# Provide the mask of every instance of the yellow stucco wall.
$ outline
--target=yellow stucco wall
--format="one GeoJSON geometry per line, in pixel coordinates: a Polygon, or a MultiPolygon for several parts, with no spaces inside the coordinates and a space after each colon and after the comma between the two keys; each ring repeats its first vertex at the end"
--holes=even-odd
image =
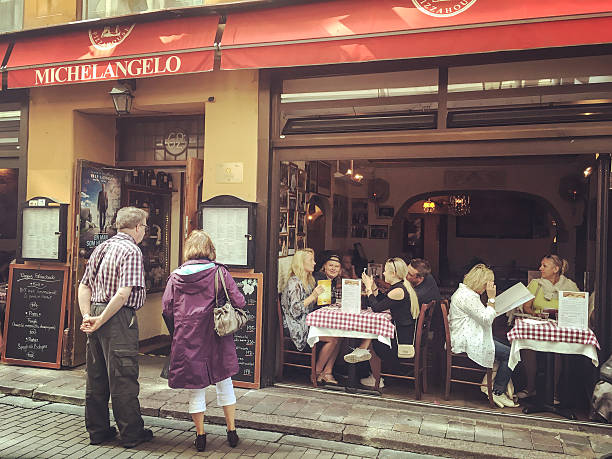
{"type": "Polygon", "coordinates": [[[23,25],[25,29],[37,28],[46,26],[67,23],[77,20],[77,1],[73,0],[25,0],[24,5],[23,25]]]}
{"type": "MultiPolygon", "coordinates": [[[[221,194],[231,194],[253,202],[256,197],[257,173],[258,71],[217,72],[137,80],[134,104],[132,114],[142,116],[157,116],[205,112],[204,199],[221,194]],[[244,183],[227,185],[215,183],[215,165],[227,161],[244,162],[244,183]],[[208,97],[215,97],[215,102],[207,103],[208,97]]],[[[74,170],[77,158],[113,165],[115,161],[116,118],[109,93],[114,84],[110,83],[91,83],[31,89],[30,98],[27,195],[31,197],[41,195],[72,205],[74,170]]],[[[161,294],[148,295],[147,304],[138,312],[140,340],[167,333],[161,317],[161,294]]],[[[74,228],[73,222],[69,220],[69,228],[74,228]]]]}

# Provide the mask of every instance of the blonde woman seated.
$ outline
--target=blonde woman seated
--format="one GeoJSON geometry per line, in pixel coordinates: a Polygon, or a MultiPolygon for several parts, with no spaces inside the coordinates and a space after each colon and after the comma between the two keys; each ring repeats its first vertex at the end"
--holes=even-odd
{"type": "MultiPolygon", "coordinates": [[[[557,255],[550,254],[542,258],[540,268],[541,277],[530,282],[527,289],[536,297],[523,305],[523,312],[534,315],[539,314],[548,309],[554,310],[558,310],[559,303],[558,294],[559,291],[579,291],[575,282],[565,276],[568,268],[568,262],[557,255]]],[[[526,372],[527,380],[527,385],[526,389],[521,391],[517,394],[519,398],[527,398],[535,395],[536,377],[537,366],[535,351],[527,350],[523,350],[521,353],[526,372]]],[[[557,354],[555,362],[555,382],[558,382],[561,369],[561,360],[557,354]]]]}
{"type": "Polygon", "coordinates": [[[500,408],[516,406],[505,394],[512,372],[508,366],[510,347],[496,340],[492,333],[492,324],[495,318],[495,305],[496,287],[494,283],[494,272],[482,264],[476,264],[465,276],[463,282],[451,297],[449,320],[452,353],[466,353],[471,360],[485,368],[492,368],[495,358],[500,363],[493,385],[493,400],[500,408]],[[482,304],[480,296],[486,290],[488,298],[487,305],[482,304]]]}
{"type": "MultiPolygon", "coordinates": [[[[296,252],[293,257],[288,280],[281,293],[281,303],[284,325],[288,330],[291,338],[296,348],[301,351],[307,346],[308,327],[306,323],[306,317],[317,305],[317,298],[323,291],[323,287],[319,286],[315,287],[315,281],[313,275],[315,264],[313,249],[303,249],[296,252]]],[[[334,337],[320,337],[320,341],[325,342],[318,353],[316,365],[317,383],[337,384],[332,372],[335,361],[339,351],[340,338],[334,337]]]]}
{"type": "Polygon", "coordinates": [[[362,277],[366,290],[369,305],[374,312],[390,311],[396,330],[396,338],[391,338],[392,348],[378,341],[364,340],[359,347],[343,358],[348,362],[353,363],[359,361],[370,359],[370,366],[372,370],[373,380],[369,377],[361,380],[362,384],[378,387],[385,387],[380,383],[381,359],[392,362],[398,362],[398,344],[413,344],[416,321],[420,310],[416,293],[411,285],[406,279],[408,268],[404,260],[400,258],[391,258],[386,261],[383,274],[385,282],[391,285],[387,294],[379,292],[373,278],[363,273],[362,277]],[[368,348],[371,343],[374,354],[370,356],[368,348]]]}

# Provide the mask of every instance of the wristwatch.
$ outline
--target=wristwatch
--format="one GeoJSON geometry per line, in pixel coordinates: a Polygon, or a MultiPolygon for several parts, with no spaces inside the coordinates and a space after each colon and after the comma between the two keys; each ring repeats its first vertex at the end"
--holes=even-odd
{"type": "Polygon", "coordinates": [[[489,303],[494,304],[495,304],[496,301],[495,298],[489,298],[488,301],[489,303]]]}

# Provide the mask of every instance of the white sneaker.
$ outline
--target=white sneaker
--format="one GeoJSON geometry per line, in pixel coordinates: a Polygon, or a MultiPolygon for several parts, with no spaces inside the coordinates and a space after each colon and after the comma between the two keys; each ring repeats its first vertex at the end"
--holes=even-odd
{"type": "Polygon", "coordinates": [[[513,401],[508,398],[506,394],[503,394],[497,395],[493,393],[493,402],[501,408],[508,407],[514,407],[516,406],[513,401]]]}
{"type": "Polygon", "coordinates": [[[367,349],[357,348],[350,353],[344,356],[344,360],[348,363],[356,363],[364,361],[370,360],[371,356],[370,352],[367,349]]]}
{"type": "MultiPolygon", "coordinates": [[[[360,379],[360,383],[364,386],[371,387],[375,387],[375,379],[371,373],[368,377],[360,379]]],[[[384,380],[381,376],[379,386],[380,389],[384,388],[384,380]]]]}

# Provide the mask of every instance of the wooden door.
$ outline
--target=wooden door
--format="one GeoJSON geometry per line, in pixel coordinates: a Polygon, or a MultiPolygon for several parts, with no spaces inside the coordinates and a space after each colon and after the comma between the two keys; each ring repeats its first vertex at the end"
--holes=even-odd
{"type": "Polygon", "coordinates": [[[203,180],[203,169],[204,161],[196,158],[188,158],[186,167],[185,182],[183,189],[184,208],[183,237],[185,240],[191,231],[198,228],[197,213],[199,204],[202,200],[201,184],[203,180]]]}

